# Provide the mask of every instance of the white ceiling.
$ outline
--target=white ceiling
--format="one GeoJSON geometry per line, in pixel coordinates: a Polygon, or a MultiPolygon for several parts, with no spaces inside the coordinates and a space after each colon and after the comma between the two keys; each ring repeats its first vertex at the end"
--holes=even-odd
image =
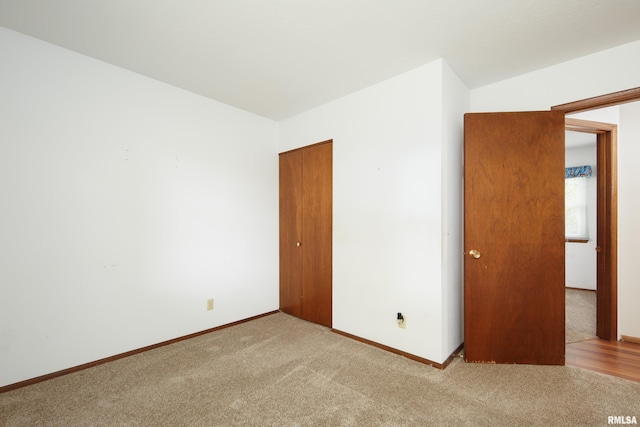
{"type": "Polygon", "coordinates": [[[640,39],[640,0],[131,0],[0,0],[0,25],[266,117],[280,120],[440,58],[444,58],[469,87],[473,88],[615,46],[640,39]]]}

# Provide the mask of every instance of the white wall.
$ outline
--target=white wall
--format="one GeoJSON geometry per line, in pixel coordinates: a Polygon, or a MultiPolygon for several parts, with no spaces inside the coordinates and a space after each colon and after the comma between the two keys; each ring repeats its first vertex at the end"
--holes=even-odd
{"type": "MultiPolygon", "coordinates": [[[[551,106],[632,88],[640,87],[640,40],[611,49],[480,88],[471,91],[471,111],[491,111],[548,110],[551,106]]],[[[619,334],[640,337],[640,312],[630,305],[632,300],[624,299],[638,294],[638,263],[633,260],[633,242],[640,240],[640,230],[637,224],[637,219],[640,215],[639,206],[630,200],[638,195],[635,175],[638,143],[621,135],[626,124],[621,122],[619,132],[619,151],[618,164],[619,196],[618,232],[619,240],[618,280],[619,298],[619,334]]]]}
{"type": "Polygon", "coordinates": [[[447,359],[446,348],[457,347],[461,342],[458,325],[445,326],[444,318],[461,319],[461,310],[444,315],[443,301],[455,297],[461,288],[460,274],[449,274],[460,261],[445,261],[443,253],[461,239],[460,212],[455,213],[445,228],[442,214],[460,204],[459,179],[449,179],[457,173],[461,177],[460,136],[463,117],[456,112],[466,109],[467,98],[463,86],[443,61],[439,60],[284,121],[280,125],[280,152],[333,138],[334,161],[333,266],[333,327],[340,330],[440,363],[447,359]],[[402,312],[407,322],[406,331],[397,327],[396,312],[402,312]],[[455,94],[444,112],[443,101],[446,90],[455,94]],[[443,160],[458,167],[457,172],[443,168],[443,160]],[[448,191],[451,186],[450,202],[443,203],[443,189],[448,191]],[[448,333],[455,334],[454,338],[443,338],[448,333]],[[451,146],[444,147],[444,141],[450,142],[451,146]]]}
{"type": "Polygon", "coordinates": [[[277,123],[207,99],[8,30],[0,27],[0,225],[0,384],[6,385],[278,309],[277,123]],[[215,298],[215,311],[205,311],[207,298],[215,298]]]}
{"type": "Polygon", "coordinates": [[[592,177],[587,178],[587,221],[589,237],[589,241],[585,243],[565,242],[566,255],[565,274],[565,286],[575,288],[596,290],[597,259],[595,250],[597,239],[597,177],[596,134],[583,134],[592,139],[593,144],[589,146],[565,149],[565,167],[592,165],[592,177]]]}
{"type": "Polygon", "coordinates": [[[630,104],[620,105],[620,118],[618,156],[619,163],[618,178],[618,219],[619,223],[618,238],[618,252],[619,270],[618,274],[619,294],[619,332],[623,335],[640,338],[640,312],[637,305],[640,300],[640,264],[636,257],[640,235],[640,185],[637,164],[640,159],[640,101],[630,104]]]}
{"type": "Polygon", "coordinates": [[[463,176],[463,145],[464,137],[463,118],[465,113],[469,111],[469,90],[448,65],[443,61],[443,156],[442,160],[443,170],[442,218],[443,288],[443,339],[441,359],[445,360],[464,340],[463,257],[463,176]]]}

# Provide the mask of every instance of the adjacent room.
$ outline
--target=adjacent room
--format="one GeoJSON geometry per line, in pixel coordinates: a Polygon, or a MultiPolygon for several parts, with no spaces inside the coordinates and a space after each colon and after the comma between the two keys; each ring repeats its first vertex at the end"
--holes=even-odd
{"type": "Polygon", "coordinates": [[[596,144],[597,140],[596,135],[572,131],[567,131],[565,138],[565,213],[565,221],[570,225],[565,225],[566,245],[566,260],[565,264],[566,274],[566,344],[596,338],[596,292],[597,270],[596,250],[597,192],[597,175],[592,172],[597,166],[596,144]]]}

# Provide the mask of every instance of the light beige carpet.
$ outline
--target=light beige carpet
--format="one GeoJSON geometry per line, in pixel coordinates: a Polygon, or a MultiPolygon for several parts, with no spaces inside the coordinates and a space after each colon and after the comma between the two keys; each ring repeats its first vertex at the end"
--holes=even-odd
{"type": "Polygon", "coordinates": [[[443,425],[500,426],[540,425],[605,426],[610,415],[640,416],[640,384],[575,368],[467,364],[458,358],[445,370],[439,370],[336,334],[326,328],[280,313],[246,323],[0,395],[0,426],[420,426],[443,425]]]}
{"type": "Polygon", "coordinates": [[[566,329],[565,342],[570,343],[597,338],[596,333],[596,295],[594,291],[572,289],[566,288],[566,329]]]}

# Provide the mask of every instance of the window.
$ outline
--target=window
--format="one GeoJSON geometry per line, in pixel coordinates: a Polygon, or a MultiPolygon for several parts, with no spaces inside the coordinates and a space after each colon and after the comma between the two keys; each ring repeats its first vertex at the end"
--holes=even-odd
{"type": "MultiPolygon", "coordinates": [[[[565,179],[565,236],[566,240],[570,240],[585,241],[589,240],[589,233],[587,219],[587,176],[579,176],[577,177],[570,177],[565,179]]],[[[575,168],[566,168],[570,170],[575,168]]]]}

